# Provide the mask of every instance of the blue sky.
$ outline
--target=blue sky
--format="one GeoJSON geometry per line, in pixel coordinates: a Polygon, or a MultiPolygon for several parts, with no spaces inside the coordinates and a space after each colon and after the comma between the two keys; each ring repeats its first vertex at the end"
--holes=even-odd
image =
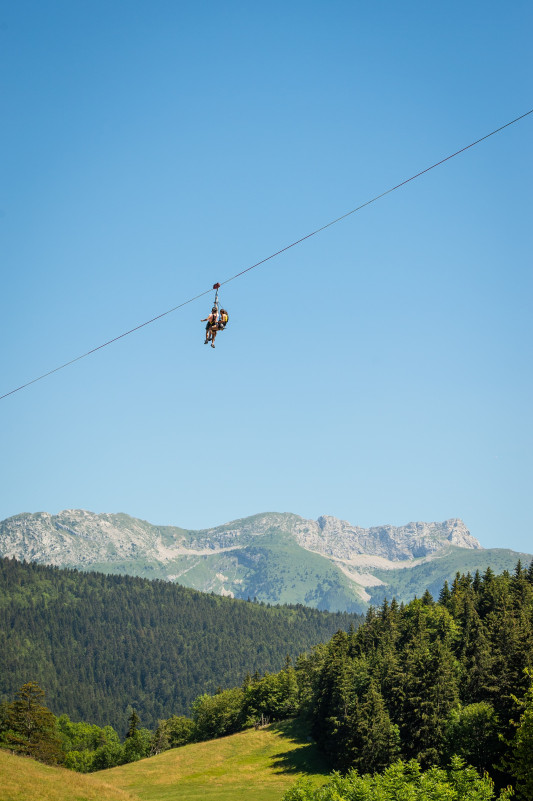
{"type": "MultiPolygon", "coordinates": [[[[532,236],[533,115],[224,287],[221,298],[232,319],[213,350],[204,346],[202,322],[212,304],[209,295],[0,402],[0,516],[74,508],[127,513],[157,523],[200,529],[263,511],[290,511],[312,519],[327,513],[362,526],[462,518],[484,546],[533,551],[532,472],[532,236]]],[[[269,2],[20,2],[0,9],[0,69],[2,89],[0,228],[2,260],[1,395],[206,290],[533,108],[531,32],[533,10],[529,2],[269,2]]]]}

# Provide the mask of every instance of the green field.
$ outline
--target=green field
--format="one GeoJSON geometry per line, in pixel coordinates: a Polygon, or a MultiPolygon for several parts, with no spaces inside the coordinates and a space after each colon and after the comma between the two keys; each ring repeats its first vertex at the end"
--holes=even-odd
{"type": "Polygon", "coordinates": [[[112,786],[103,779],[100,774],[83,775],[64,769],[41,764],[31,759],[16,755],[0,750],[0,801],[137,801],[135,796],[117,787],[112,786]]]}
{"type": "Polygon", "coordinates": [[[310,776],[318,784],[325,781],[328,771],[314,744],[308,742],[306,733],[298,723],[286,722],[257,730],[250,730],[216,740],[184,746],[141,761],[88,775],[82,775],[60,768],[46,766],[32,760],[0,751],[0,801],[198,801],[280,801],[285,791],[302,775],[310,776]]]}
{"type": "Polygon", "coordinates": [[[300,725],[291,722],[271,726],[264,729],[250,730],[217,740],[185,746],[142,761],[103,771],[97,775],[113,786],[125,790],[142,801],[262,801],[279,801],[287,789],[302,775],[311,775],[319,784],[326,779],[328,771],[314,744],[310,743],[300,725]]]}

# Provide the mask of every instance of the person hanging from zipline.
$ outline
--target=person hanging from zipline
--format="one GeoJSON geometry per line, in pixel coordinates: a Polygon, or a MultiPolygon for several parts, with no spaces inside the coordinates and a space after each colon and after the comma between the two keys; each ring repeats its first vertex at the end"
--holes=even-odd
{"type": "Polygon", "coordinates": [[[228,314],[226,310],[222,308],[220,312],[218,323],[218,330],[224,330],[227,324],[229,319],[228,314]]]}
{"type": "Polygon", "coordinates": [[[211,347],[215,347],[214,343],[218,329],[218,309],[216,305],[214,305],[211,313],[208,317],[201,320],[202,322],[206,322],[206,336],[204,344],[208,344],[208,342],[211,342],[211,347]]]}
{"type": "Polygon", "coordinates": [[[224,330],[229,320],[228,312],[224,309],[221,309],[219,315],[218,300],[218,290],[221,284],[217,283],[212,286],[216,291],[214,302],[211,313],[208,317],[203,319],[202,322],[206,322],[206,336],[204,344],[211,342],[211,346],[214,348],[216,335],[219,330],[224,330]]]}

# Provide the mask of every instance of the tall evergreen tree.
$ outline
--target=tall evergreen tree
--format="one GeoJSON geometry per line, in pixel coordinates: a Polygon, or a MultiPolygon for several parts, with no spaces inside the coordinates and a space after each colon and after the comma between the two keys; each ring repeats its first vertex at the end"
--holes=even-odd
{"type": "Polygon", "coordinates": [[[485,771],[492,771],[493,765],[501,760],[502,752],[502,744],[499,734],[498,718],[491,704],[485,701],[458,707],[452,710],[445,727],[446,755],[450,758],[453,754],[457,754],[469,764],[475,766],[481,773],[485,771]]]}
{"type": "Polygon", "coordinates": [[[320,674],[313,712],[313,734],[318,743],[336,766],[344,748],[350,727],[349,721],[356,693],[354,661],[347,655],[350,644],[349,636],[343,632],[337,632],[330,642],[320,674]]]}
{"type": "Polygon", "coordinates": [[[126,734],[126,738],[130,738],[134,736],[135,733],[138,729],[140,721],[139,715],[137,713],[135,709],[132,709],[131,715],[128,719],[128,729],[126,734]]]}
{"type": "Polygon", "coordinates": [[[61,762],[63,757],[60,745],[60,740],[55,729],[56,719],[52,712],[43,704],[45,693],[36,682],[27,682],[16,694],[15,701],[8,706],[8,718],[9,726],[12,732],[8,737],[13,748],[48,763],[54,763],[61,762]]]}
{"type": "Polygon", "coordinates": [[[452,596],[447,580],[445,579],[444,584],[439,596],[439,603],[446,607],[452,596]]]}
{"type": "Polygon", "coordinates": [[[401,726],[402,740],[406,754],[415,757],[425,766],[438,764],[443,742],[445,721],[458,699],[457,665],[449,647],[439,639],[431,643],[426,635],[421,633],[413,643],[405,663],[404,703],[402,711],[401,726]]]}
{"type": "Polygon", "coordinates": [[[340,761],[339,767],[346,769],[354,767],[362,773],[371,773],[383,770],[398,758],[400,749],[400,736],[398,726],[392,723],[384,703],[383,698],[375,682],[371,681],[368,688],[356,702],[350,720],[351,733],[349,739],[348,747],[344,753],[344,764],[340,761]]]}
{"type": "Polygon", "coordinates": [[[490,644],[487,637],[485,628],[480,619],[475,607],[473,596],[469,593],[464,598],[460,618],[462,625],[462,635],[459,641],[458,650],[458,655],[461,671],[460,685],[461,697],[466,704],[484,700],[493,697],[492,659],[490,644]]]}

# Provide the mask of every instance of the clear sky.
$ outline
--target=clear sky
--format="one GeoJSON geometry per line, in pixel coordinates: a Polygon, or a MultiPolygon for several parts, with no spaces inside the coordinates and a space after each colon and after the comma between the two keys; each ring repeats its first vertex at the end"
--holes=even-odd
{"type": "MultiPolygon", "coordinates": [[[[484,546],[533,551],[532,363],[533,115],[222,288],[221,299],[231,318],[214,351],[202,345],[209,295],[0,402],[0,516],[78,507],[97,512],[124,512],[156,523],[200,529],[264,511],[289,511],[312,519],[326,513],[365,527],[461,517],[484,546]]],[[[0,6],[1,159],[0,184],[2,394],[191,298],[533,108],[533,7],[528,0],[441,3],[272,0],[268,3],[161,0],[20,0],[0,6]]]]}

